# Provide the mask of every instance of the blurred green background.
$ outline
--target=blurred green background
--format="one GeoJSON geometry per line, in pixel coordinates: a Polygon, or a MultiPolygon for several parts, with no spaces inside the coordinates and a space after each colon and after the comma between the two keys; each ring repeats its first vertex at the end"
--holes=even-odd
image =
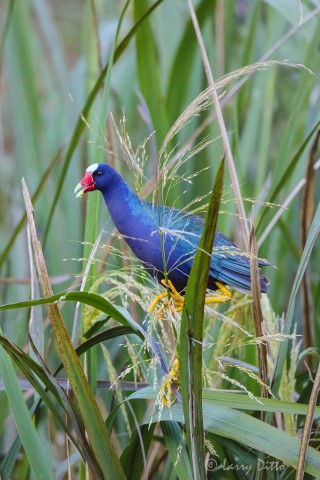
{"type": "MultiPolygon", "coordinates": [[[[105,66],[113,42],[118,18],[124,2],[60,2],[40,1],[3,2],[1,8],[2,29],[1,72],[1,249],[5,248],[24,212],[20,183],[21,177],[25,177],[31,193],[35,191],[52,160],[59,155],[35,204],[36,218],[40,236],[46,228],[52,202],[60,182],[67,149],[77,120],[98,77],[100,65],[105,66]],[[7,30],[4,21],[10,16],[7,30]]],[[[215,78],[259,60],[295,25],[296,30],[269,58],[303,64],[315,73],[288,67],[272,67],[253,76],[225,106],[224,112],[243,197],[268,201],[268,193],[284,171],[305,137],[319,119],[319,44],[317,11],[307,22],[305,17],[319,6],[316,1],[302,2],[300,11],[298,1],[235,1],[197,1],[198,14],[215,78]],[[302,10],[304,25],[298,26],[302,10]]],[[[154,130],[154,136],[148,146],[145,174],[148,179],[152,174],[157,157],[150,146],[154,142],[158,150],[169,128],[194,97],[207,86],[199,51],[185,1],[163,1],[151,15],[151,19],[130,42],[114,65],[111,78],[110,107],[117,125],[125,113],[127,132],[135,149],[154,130]],[[146,102],[151,119],[146,123],[139,111],[140,102],[146,102]]],[[[108,150],[104,138],[115,136],[111,121],[109,131],[100,117],[102,96],[99,92],[86,119],[90,124],[76,140],[76,147],[63,180],[54,215],[50,222],[46,248],[46,255],[50,276],[73,275],[79,271],[79,264],[73,260],[81,257],[85,211],[82,203],[75,199],[72,190],[83,174],[85,167],[96,160],[95,143],[108,150]]],[[[297,195],[260,250],[260,255],[267,258],[279,268],[269,273],[273,284],[270,294],[276,310],[280,312],[285,306],[299,256],[299,195],[297,195]]],[[[193,185],[180,185],[169,195],[168,204],[179,196],[178,206],[182,207],[211,189],[218,160],[223,156],[217,123],[212,122],[194,142],[208,136],[215,141],[187,163],[180,173],[196,171],[211,167],[194,178],[193,185]]],[[[2,267],[3,277],[25,279],[30,277],[25,229],[16,240],[2,267]]],[[[279,204],[284,201],[305,174],[307,150],[275,201],[279,204]]],[[[131,4],[125,15],[120,35],[121,40],[150,3],[142,1],[131,4]]],[[[190,122],[175,139],[172,148],[179,149],[210,113],[210,109],[190,122]]],[[[233,216],[221,215],[219,227],[241,244],[238,220],[233,216]]],[[[9,287],[0,286],[6,299],[15,300],[27,296],[29,288],[13,283],[9,287]]],[[[132,185],[132,179],[117,145],[111,159],[132,185]]],[[[224,211],[235,213],[235,204],[227,176],[224,211]]],[[[106,221],[108,214],[103,207],[100,222],[106,221]]],[[[102,152],[101,159],[110,162],[110,154],[102,152]]],[[[252,204],[245,201],[246,210],[249,215],[252,204]]],[[[269,218],[278,211],[276,206],[271,212],[269,218]]]]}
{"type": "MultiPolygon", "coordinates": [[[[30,266],[25,222],[21,222],[25,212],[21,188],[21,177],[25,178],[34,200],[35,218],[39,236],[44,243],[45,257],[55,292],[80,285],[78,274],[82,271],[99,230],[105,225],[103,241],[108,242],[113,230],[109,215],[98,194],[79,200],[73,193],[87,166],[98,161],[110,162],[140,193],[153,180],[159,164],[158,152],[169,129],[196,96],[208,86],[186,0],[160,0],[147,20],[136,28],[137,23],[153,3],[149,0],[130,1],[116,38],[116,30],[125,1],[81,0],[3,0],[0,4],[0,261],[1,270],[0,287],[1,303],[16,302],[30,298],[30,266]],[[116,129],[128,135],[133,151],[138,150],[132,168],[128,168],[128,157],[121,146],[116,129]],[[114,64],[106,80],[105,69],[115,42],[114,64]],[[137,165],[142,165],[144,177],[137,175],[137,165]],[[144,148],[137,150],[148,138],[144,148]]],[[[303,248],[301,241],[301,221],[304,217],[301,183],[306,175],[312,141],[304,142],[320,120],[320,52],[319,48],[320,0],[202,0],[194,2],[215,81],[233,71],[263,60],[287,61],[307,68],[285,65],[272,65],[248,77],[237,77],[220,92],[223,112],[248,219],[254,206],[257,240],[262,239],[259,255],[274,264],[266,272],[271,281],[269,298],[274,312],[280,317],[286,309],[303,248]],[[268,231],[274,217],[291,196],[287,208],[268,231]]],[[[171,158],[187,145],[191,148],[208,139],[213,141],[178,169],[179,181],[168,186],[167,204],[182,208],[211,191],[218,165],[224,153],[213,107],[209,106],[185,125],[169,144],[166,152],[171,158]],[[184,176],[194,175],[191,182],[183,181],[184,176]]],[[[225,185],[218,228],[243,248],[243,242],[231,181],[226,168],[225,185]]],[[[320,288],[319,239],[313,250],[309,270],[312,346],[319,348],[320,288]]],[[[28,316],[22,309],[14,315],[1,312],[1,324],[5,333],[20,346],[25,346],[28,316]]],[[[314,193],[307,201],[312,213],[320,199],[319,176],[319,157],[315,154],[314,193]]],[[[300,299],[295,312],[295,325],[302,331],[300,299]]],[[[115,257],[105,269],[112,272],[124,262],[115,257]]],[[[66,323],[71,330],[73,310],[67,306],[66,323]]],[[[144,312],[133,308],[134,317],[144,321],[144,312]]],[[[149,189],[147,199],[151,198],[154,187],[149,189]]],[[[199,202],[205,210],[206,197],[199,202]]]]}

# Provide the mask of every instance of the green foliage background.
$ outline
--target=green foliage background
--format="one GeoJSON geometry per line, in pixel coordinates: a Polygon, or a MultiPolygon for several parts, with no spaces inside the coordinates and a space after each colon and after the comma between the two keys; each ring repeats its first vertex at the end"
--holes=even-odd
{"type": "MultiPolygon", "coordinates": [[[[186,0],[136,1],[68,0],[6,0],[0,4],[0,228],[1,304],[14,303],[42,297],[37,284],[30,286],[30,259],[21,182],[23,176],[33,197],[36,225],[54,292],[77,291],[100,228],[104,228],[101,244],[111,242],[113,229],[108,213],[97,193],[79,202],[72,192],[89,164],[101,161],[109,162],[143,195],[150,199],[159,162],[158,153],[171,125],[208,85],[186,0]],[[117,129],[136,155],[132,166],[120,142],[117,129]],[[144,176],[137,174],[141,165],[144,176]]],[[[311,327],[310,343],[283,342],[282,359],[288,369],[276,374],[286,376],[281,400],[308,404],[312,385],[299,355],[308,346],[310,375],[316,376],[320,334],[319,215],[319,161],[316,153],[310,158],[311,146],[320,122],[319,58],[320,4],[318,0],[201,0],[194,3],[214,79],[260,61],[277,60],[305,66],[273,65],[228,83],[220,98],[247,218],[253,206],[259,255],[274,264],[266,273],[271,280],[268,304],[263,307],[274,323],[273,335],[280,332],[287,318],[287,334],[305,333],[303,324],[311,327]],[[309,317],[302,310],[300,291],[293,288],[294,282],[307,265],[309,317]],[[302,222],[309,226],[314,222],[303,258],[302,222]],[[303,180],[307,174],[308,202],[303,204],[303,180]],[[287,207],[279,218],[275,217],[289,198],[287,207]],[[308,162],[316,165],[307,173],[308,162]]],[[[134,415],[122,409],[112,429],[116,453],[128,478],[139,478],[144,470],[146,478],[189,478],[192,466],[182,435],[180,406],[172,413],[177,416],[158,427],[147,429],[152,402],[135,392],[134,415]],[[135,471],[127,467],[139,450],[139,468],[135,471]],[[182,453],[178,463],[174,463],[178,446],[182,453]],[[138,445],[145,444],[146,462],[138,445]]],[[[16,433],[7,398],[17,406],[24,404],[32,411],[39,394],[19,398],[19,385],[2,382],[0,395],[0,472],[4,478],[28,478],[31,468],[38,479],[50,464],[52,477],[61,479],[67,471],[65,450],[60,446],[61,427],[44,406],[36,415],[36,429],[30,424],[25,435],[34,435],[33,452],[12,443],[16,433]],[[37,454],[39,444],[45,445],[42,456],[37,454]],[[15,463],[20,447],[23,454],[15,463]]],[[[180,166],[177,180],[159,189],[167,204],[182,208],[210,193],[224,152],[212,105],[190,120],[170,142],[165,152],[172,158],[186,145],[193,147],[208,139],[215,140],[180,166]],[[192,183],[182,180],[193,174],[192,183]]],[[[104,268],[105,250],[99,247],[91,266],[84,290],[102,294],[112,303],[101,310],[137,333],[135,322],[146,327],[147,307],[159,289],[138,270],[133,280],[130,272],[137,262],[125,258],[126,247],[117,240],[114,244],[120,255],[109,255],[104,268]],[[132,284],[138,300],[124,294],[132,284]],[[126,315],[112,311],[112,307],[125,307],[126,315]]],[[[115,381],[120,372],[138,358],[141,365],[138,378],[161,386],[162,371],[149,369],[152,354],[139,351],[141,340],[126,341],[120,336],[86,353],[86,372],[95,394],[97,379],[115,381]]],[[[62,361],[44,309],[1,311],[1,329],[10,341],[29,353],[28,325],[32,317],[32,338],[52,373],[62,361]]],[[[256,460],[244,438],[211,430],[209,418],[216,422],[217,411],[210,404],[207,408],[206,438],[222,459],[253,466],[256,460]]],[[[244,248],[230,176],[226,167],[218,228],[244,248]]],[[[231,343],[240,335],[238,330],[222,330],[222,319],[205,321],[206,341],[217,345],[204,351],[205,365],[209,369],[211,358],[225,354],[218,339],[231,343]]],[[[222,380],[205,386],[233,389],[238,383],[259,397],[260,385],[233,366],[222,380]]],[[[102,415],[106,420],[115,405],[128,395],[119,383],[116,394],[104,391],[96,394],[102,415]]],[[[246,345],[244,340],[231,352],[234,359],[257,367],[257,345],[246,345]]],[[[220,310],[253,334],[253,324],[247,297],[239,312],[220,310]]],[[[74,340],[77,346],[80,337],[102,314],[86,309],[74,340]]],[[[71,336],[74,319],[74,304],[67,302],[60,311],[71,336]]],[[[274,453],[266,448],[268,437],[290,431],[284,420],[277,433],[266,430],[266,443],[256,449],[273,457],[274,453]]],[[[1,347],[2,379],[14,377],[12,366],[1,347]]],[[[71,478],[84,478],[84,468],[74,452],[71,478]]],[[[291,405],[291,424],[301,433],[304,419],[292,415],[300,413],[291,405]]],[[[269,384],[274,374],[278,344],[269,360],[269,384]]],[[[253,407],[247,419],[238,418],[243,425],[260,417],[253,407]]],[[[213,478],[236,478],[220,468],[213,478]]],[[[90,473],[102,468],[94,453],[90,473]]],[[[174,352],[167,348],[164,362],[169,366],[174,352]]],[[[57,416],[63,417],[64,400],[57,407],[57,416]]],[[[297,466],[281,452],[283,462],[297,466]]],[[[205,212],[207,197],[199,202],[205,212]]],[[[298,459],[296,443],[291,457],[298,459]]],[[[159,336],[163,327],[153,326],[159,336]]],[[[311,437],[317,439],[316,423],[311,437]]],[[[288,468],[282,475],[295,475],[288,468]]],[[[131,371],[127,380],[137,380],[131,371]]],[[[155,396],[151,388],[146,398],[155,396]]],[[[237,419],[228,417],[231,426],[237,419]]]]}

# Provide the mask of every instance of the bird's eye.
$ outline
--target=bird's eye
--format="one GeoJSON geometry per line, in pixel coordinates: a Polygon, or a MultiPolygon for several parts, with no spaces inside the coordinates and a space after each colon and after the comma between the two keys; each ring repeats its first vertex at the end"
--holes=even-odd
{"type": "Polygon", "coordinates": [[[97,171],[97,176],[102,176],[103,174],[102,170],[101,172],[100,170],[98,173],[97,171]]]}

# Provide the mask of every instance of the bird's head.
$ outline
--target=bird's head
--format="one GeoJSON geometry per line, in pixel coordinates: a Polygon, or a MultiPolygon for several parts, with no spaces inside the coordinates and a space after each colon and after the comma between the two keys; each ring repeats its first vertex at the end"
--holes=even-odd
{"type": "Polygon", "coordinates": [[[110,177],[113,170],[109,165],[102,163],[95,163],[88,167],[84,177],[81,181],[76,187],[74,193],[77,193],[76,197],[81,197],[85,193],[96,190],[103,190],[108,183],[110,177]]]}

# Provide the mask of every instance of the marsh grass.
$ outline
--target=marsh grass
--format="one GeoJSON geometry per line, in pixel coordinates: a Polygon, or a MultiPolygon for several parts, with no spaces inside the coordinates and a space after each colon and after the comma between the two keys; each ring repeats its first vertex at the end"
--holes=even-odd
{"type": "MultiPolygon", "coordinates": [[[[103,441],[117,474],[127,478],[242,478],[239,472],[230,472],[233,465],[248,467],[256,479],[263,478],[256,461],[278,460],[282,468],[267,474],[272,478],[295,478],[316,478],[320,469],[317,420],[320,412],[314,401],[318,378],[320,283],[317,254],[320,223],[318,138],[319,120],[319,59],[317,55],[320,5],[316,2],[198,1],[195,12],[203,39],[202,60],[206,53],[216,81],[207,88],[198,42],[186,3],[137,1],[106,5],[93,1],[81,10],[71,1],[54,7],[49,1],[28,3],[6,1],[0,23],[0,143],[2,187],[0,193],[2,304],[12,304],[1,308],[0,425],[0,474],[3,479],[30,477],[32,471],[36,478],[84,478],[89,471],[97,478],[108,478],[108,470],[103,454],[103,441]],[[198,242],[175,224],[174,208],[184,209],[186,223],[190,214],[206,215],[213,184],[226,140],[232,151],[237,185],[226,167],[218,227],[242,248],[246,244],[240,225],[253,218],[259,252],[245,252],[255,268],[256,255],[272,263],[263,272],[271,279],[269,295],[258,296],[254,286],[255,309],[252,313],[252,296],[235,292],[229,305],[205,307],[201,342],[191,338],[191,344],[203,353],[194,366],[204,390],[185,406],[194,380],[183,364],[176,402],[169,409],[163,406],[160,389],[176,355],[180,355],[181,314],[165,307],[162,322],[148,308],[154,296],[163,290],[133,257],[121,236],[115,232],[99,196],[93,194],[82,204],[71,195],[86,166],[97,161],[109,161],[144,200],[149,200],[145,212],[158,218],[160,204],[168,205],[168,215],[159,226],[163,234],[192,244],[196,255],[198,242]],[[53,285],[55,296],[48,300],[49,310],[59,309],[72,340],[58,343],[36,293],[45,273],[36,275],[28,270],[33,263],[24,227],[26,219],[19,183],[23,175],[31,191],[37,230],[51,279],[62,280],[53,285]],[[66,369],[62,374],[74,389],[65,395],[52,374],[64,360],[66,369]],[[218,128],[212,95],[217,94],[227,128],[225,133],[218,128]],[[198,426],[185,427],[184,420],[201,410],[204,436],[198,426]],[[80,344],[82,365],[68,361],[67,353],[80,344]],[[86,411],[77,389],[80,376],[88,403],[86,411]],[[259,335],[253,326],[260,307],[263,329],[259,335]],[[262,377],[258,351],[265,351],[266,368],[262,377]],[[303,319],[301,323],[300,285],[304,275],[303,319]],[[206,454],[203,463],[195,461],[199,445],[206,454]],[[22,396],[19,386],[27,380],[32,387],[22,396]],[[92,423],[103,417],[108,428],[103,423],[93,432],[92,423]],[[109,380],[113,389],[105,389],[98,380],[109,380]],[[240,215],[239,197],[245,213],[240,215]],[[217,469],[209,470],[213,458],[217,469]],[[139,388],[141,380],[150,386],[139,388]]],[[[187,299],[195,306],[199,298],[196,290],[187,299]]]]}

